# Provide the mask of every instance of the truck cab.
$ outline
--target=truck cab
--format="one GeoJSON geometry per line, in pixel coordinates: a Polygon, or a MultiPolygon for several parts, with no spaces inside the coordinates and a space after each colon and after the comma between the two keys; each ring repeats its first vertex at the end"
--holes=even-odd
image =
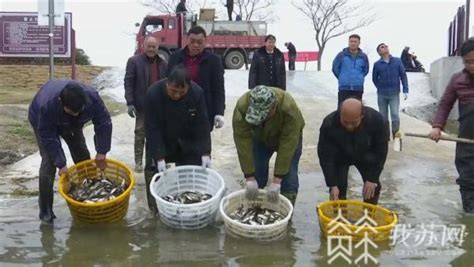
{"type": "Polygon", "coordinates": [[[149,35],[153,36],[159,40],[160,46],[158,52],[163,59],[168,60],[170,54],[176,50],[185,46],[187,42],[187,32],[192,26],[199,25],[205,29],[207,36],[207,43],[206,48],[212,52],[222,56],[224,65],[227,69],[238,69],[248,63],[253,51],[264,45],[264,39],[266,35],[267,27],[266,23],[261,21],[213,21],[213,14],[211,19],[203,19],[201,13],[201,17],[198,21],[197,15],[190,13],[171,15],[145,16],[141,24],[136,24],[139,29],[136,38],[136,45],[135,54],[142,53],[144,49],[143,45],[145,37],[149,35]]]}

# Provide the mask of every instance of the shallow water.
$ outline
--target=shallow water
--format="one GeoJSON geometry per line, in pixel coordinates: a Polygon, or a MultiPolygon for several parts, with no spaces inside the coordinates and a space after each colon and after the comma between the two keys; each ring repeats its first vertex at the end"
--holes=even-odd
{"type": "MultiPolygon", "coordinates": [[[[283,266],[340,266],[346,263],[341,257],[330,265],[327,261],[335,255],[329,253],[327,240],[321,237],[315,209],[315,205],[327,199],[327,190],[320,172],[301,174],[301,186],[293,218],[285,238],[279,241],[261,242],[238,239],[226,235],[221,221],[204,229],[189,231],[172,229],[164,225],[155,217],[150,216],[144,205],[143,184],[139,183],[133,192],[127,217],[122,222],[102,225],[86,225],[72,220],[64,200],[57,196],[54,209],[58,217],[53,226],[41,226],[37,218],[37,198],[3,199],[0,203],[0,257],[2,265],[36,265],[85,266],[89,265],[142,266],[153,264],[163,266],[262,266],[266,265],[283,266]]],[[[474,262],[474,217],[466,217],[461,211],[457,186],[448,178],[453,172],[449,162],[425,161],[421,164],[416,159],[404,156],[397,163],[404,167],[390,165],[386,167],[380,204],[399,213],[401,224],[412,224],[417,230],[401,242],[401,237],[377,244],[378,248],[370,247],[368,251],[381,266],[471,266],[474,262]],[[461,246],[454,240],[442,245],[443,226],[450,227],[458,224],[466,225],[464,242],[461,246]],[[434,228],[423,232],[421,223],[433,224],[434,228]]],[[[360,198],[362,183],[357,171],[351,169],[349,198],[360,198]]],[[[356,260],[362,251],[355,249],[351,261],[356,260]]],[[[368,266],[377,266],[370,260],[368,266]]]]}

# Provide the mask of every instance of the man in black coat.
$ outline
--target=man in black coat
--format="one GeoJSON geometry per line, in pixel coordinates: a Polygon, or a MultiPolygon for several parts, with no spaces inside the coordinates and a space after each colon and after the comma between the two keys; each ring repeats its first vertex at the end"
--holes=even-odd
{"type": "Polygon", "coordinates": [[[234,4],[234,0],[226,0],[226,2],[225,6],[227,10],[228,16],[229,21],[232,21],[232,15],[234,4]]]}
{"type": "Polygon", "coordinates": [[[295,62],[297,54],[295,46],[290,42],[285,43],[286,48],[287,46],[288,51],[289,69],[290,70],[295,70],[295,62]]]}
{"type": "Polygon", "coordinates": [[[188,31],[188,42],[187,46],[172,54],[169,59],[168,68],[168,75],[177,66],[183,66],[187,69],[191,76],[192,81],[196,83],[203,89],[206,102],[210,125],[212,130],[214,126],[217,128],[223,127],[224,123],[225,96],[224,79],[224,70],[221,57],[205,50],[206,45],[206,32],[201,26],[195,26],[188,31]]]}
{"type": "Polygon", "coordinates": [[[379,178],[384,166],[388,150],[388,136],[383,117],[375,110],[369,107],[364,107],[361,101],[353,98],[349,98],[342,103],[341,109],[331,113],[324,119],[320,131],[318,146],[318,155],[321,167],[323,171],[327,185],[330,189],[330,200],[346,199],[349,166],[354,165],[359,171],[364,182],[363,191],[364,201],[368,203],[377,204],[381,188],[379,178]]]}
{"type": "Polygon", "coordinates": [[[176,14],[182,13],[186,13],[187,12],[186,5],[185,7],[186,1],[184,0],[180,0],[180,1],[177,6],[176,9],[176,14]]]}
{"type": "Polygon", "coordinates": [[[272,35],[268,35],[265,39],[265,45],[254,52],[249,73],[249,89],[252,89],[258,85],[264,85],[273,87],[277,87],[286,91],[286,78],[285,63],[283,55],[279,49],[275,47],[276,37],[272,35]]]}
{"type": "Polygon", "coordinates": [[[204,92],[196,83],[192,82],[188,71],[181,67],[176,67],[170,74],[168,78],[152,85],[148,91],[145,108],[145,121],[147,142],[145,176],[149,209],[156,213],[156,204],[149,187],[153,175],[157,172],[163,172],[166,168],[166,162],[173,162],[177,165],[200,165],[204,167],[210,167],[210,156],[211,146],[210,129],[204,92]]]}
{"type": "Polygon", "coordinates": [[[127,62],[125,78],[124,77],[125,98],[127,103],[129,117],[136,118],[135,123],[135,136],[134,145],[135,167],[135,172],[142,172],[143,168],[142,166],[143,152],[145,141],[144,116],[144,106],[146,94],[148,89],[152,84],[165,77],[167,70],[167,64],[157,53],[159,45],[159,41],[155,37],[147,36],[144,41],[144,53],[130,57],[127,62]]]}

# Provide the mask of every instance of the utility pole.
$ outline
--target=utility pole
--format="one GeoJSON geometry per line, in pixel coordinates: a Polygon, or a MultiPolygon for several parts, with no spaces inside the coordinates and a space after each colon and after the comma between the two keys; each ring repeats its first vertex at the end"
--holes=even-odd
{"type": "Polygon", "coordinates": [[[52,80],[54,79],[54,15],[55,17],[54,10],[54,0],[49,0],[49,10],[48,14],[49,20],[49,55],[50,59],[49,72],[49,79],[52,80]]]}

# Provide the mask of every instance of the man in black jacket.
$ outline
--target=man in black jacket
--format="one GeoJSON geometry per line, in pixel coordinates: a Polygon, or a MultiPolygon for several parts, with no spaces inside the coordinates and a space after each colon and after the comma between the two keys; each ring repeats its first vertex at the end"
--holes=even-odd
{"type": "Polygon", "coordinates": [[[156,213],[156,204],[149,188],[152,177],[157,172],[163,172],[166,168],[166,162],[173,162],[177,165],[200,165],[204,167],[210,167],[210,153],[211,147],[210,130],[204,92],[196,83],[192,82],[189,74],[186,69],[177,67],[170,74],[168,78],[152,85],[148,91],[145,108],[145,125],[147,141],[145,176],[149,209],[156,213]]]}
{"type": "Polygon", "coordinates": [[[128,108],[128,113],[130,117],[135,118],[135,138],[134,142],[135,168],[135,172],[142,172],[143,168],[142,166],[143,152],[145,141],[144,116],[144,106],[146,93],[150,85],[165,77],[167,70],[167,65],[165,61],[158,56],[157,51],[160,42],[154,37],[149,36],[144,39],[144,53],[130,57],[128,60],[126,68],[126,72],[124,80],[125,96],[128,108]]]}
{"type": "Polygon", "coordinates": [[[254,52],[249,73],[249,89],[253,89],[258,85],[265,85],[273,87],[277,87],[286,91],[286,76],[284,56],[279,49],[275,47],[276,37],[273,35],[268,35],[265,39],[265,45],[254,52]]]}
{"type": "Polygon", "coordinates": [[[224,81],[224,70],[222,60],[219,56],[204,50],[206,46],[206,32],[201,26],[195,26],[188,31],[188,42],[187,46],[171,55],[169,59],[168,70],[168,74],[177,66],[183,66],[187,69],[191,76],[192,81],[196,83],[203,89],[206,102],[210,125],[212,132],[213,127],[219,128],[223,127],[224,123],[225,96],[224,81]]]}
{"type": "Polygon", "coordinates": [[[287,46],[288,52],[289,70],[295,70],[295,62],[297,54],[295,46],[290,42],[286,42],[288,43],[285,43],[286,48],[287,46]]]}
{"type": "Polygon", "coordinates": [[[363,191],[364,201],[368,203],[377,204],[381,188],[379,178],[384,166],[388,150],[388,134],[386,130],[384,120],[380,113],[369,107],[364,107],[361,101],[353,98],[349,98],[343,102],[340,110],[331,113],[324,120],[320,130],[318,146],[318,155],[321,167],[323,171],[327,185],[330,189],[330,200],[346,199],[348,183],[348,174],[349,166],[354,165],[359,171],[364,182],[363,191]]]}

